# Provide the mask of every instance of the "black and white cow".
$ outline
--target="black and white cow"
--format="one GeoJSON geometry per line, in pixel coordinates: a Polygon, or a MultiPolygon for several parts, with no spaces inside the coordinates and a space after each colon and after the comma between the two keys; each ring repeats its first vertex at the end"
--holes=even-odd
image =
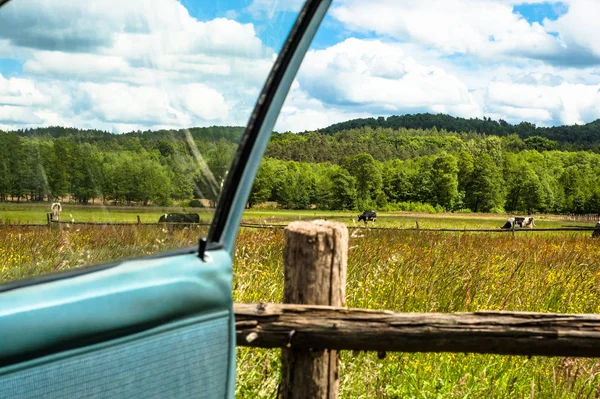
{"type": "Polygon", "coordinates": [[[375,211],[365,211],[360,215],[358,217],[358,221],[364,221],[365,225],[369,221],[375,222],[377,215],[375,211]]]}
{"type": "Polygon", "coordinates": [[[62,207],[60,203],[58,202],[54,202],[56,203],[52,203],[51,208],[51,212],[52,212],[50,216],[51,218],[51,220],[55,220],[58,221],[60,217],[60,215],[62,211],[62,207]]]}
{"type": "Polygon", "coordinates": [[[199,215],[195,213],[190,213],[186,214],[182,213],[171,213],[162,215],[159,219],[159,223],[179,223],[184,226],[188,226],[193,223],[199,223],[200,219],[199,215]]]}
{"type": "Polygon", "coordinates": [[[534,218],[532,217],[513,217],[508,219],[506,223],[502,226],[502,229],[512,229],[513,227],[526,228],[533,228],[534,226],[534,218]]]}

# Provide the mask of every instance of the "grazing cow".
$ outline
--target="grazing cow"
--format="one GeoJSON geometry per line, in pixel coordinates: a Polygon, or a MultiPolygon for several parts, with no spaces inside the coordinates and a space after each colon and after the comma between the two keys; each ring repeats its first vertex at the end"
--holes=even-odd
{"type": "Polygon", "coordinates": [[[596,225],[594,231],[592,233],[592,238],[595,238],[600,237],[600,220],[596,225]]]}
{"type": "Polygon", "coordinates": [[[57,220],[58,222],[61,213],[62,211],[62,207],[60,203],[56,202],[57,203],[52,203],[51,208],[51,220],[57,220]]]}
{"type": "Polygon", "coordinates": [[[513,227],[526,228],[533,228],[534,226],[534,221],[533,217],[513,217],[508,219],[506,223],[502,226],[502,229],[512,229],[513,227]]]}
{"type": "Polygon", "coordinates": [[[524,228],[534,228],[534,218],[532,217],[525,217],[521,224],[521,227],[524,228]]]}
{"type": "Polygon", "coordinates": [[[191,224],[200,222],[200,218],[198,214],[192,213],[187,214],[179,213],[170,213],[162,215],[159,219],[159,223],[180,223],[185,226],[189,226],[191,224]]]}
{"type": "Polygon", "coordinates": [[[506,222],[502,227],[502,229],[512,229],[513,226],[515,222],[515,218],[509,218],[506,222]]]}
{"type": "Polygon", "coordinates": [[[364,221],[365,225],[366,225],[368,221],[372,221],[374,225],[377,215],[375,211],[365,211],[360,215],[358,217],[358,221],[364,221]]]}

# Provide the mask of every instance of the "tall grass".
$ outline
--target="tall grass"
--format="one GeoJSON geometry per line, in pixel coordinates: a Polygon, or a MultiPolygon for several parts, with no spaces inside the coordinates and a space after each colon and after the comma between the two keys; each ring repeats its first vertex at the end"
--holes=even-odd
{"type": "MultiPolygon", "coordinates": [[[[600,243],[589,238],[589,233],[523,233],[514,237],[506,234],[445,233],[362,230],[354,233],[350,240],[347,289],[347,306],[408,312],[453,312],[483,310],[506,310],[581,313],[600,312],[600,243]]],[[[454,354],[390,354],[382,361],[375,354],[343,352],[341,368],[341,397],[354,398],[503,397],[509,398],[524,397],[565,398],[596,397],[600,394],[599,364],[595,359],[583,359],[454,354]]],[[[240,236],[236,258],[235,300],[241,302],[280,301],[282,297],[283,277],[282,265],[283,235],[281,231],[246,231],[240,236]]],[[[238,348],[238,397],[271,397],[275,395],[279,374],[278,351],[238,348]]]]}
{"type": "MultiPolygon", "coordinates": [[[[600,313],[600,242],[589,237],[589,232],[531,233],[505,234],[412,232],[359,229],[352,232],[350,240],[347,289],[347,306],[408,312],[451,312],[489,309],[503,310],[581,313],[600,313]]],[[[354,398],[507,397],[579,398],[600,396],[600,366],[595,359],[551,358],[489,355],[390,353],[381,361],[375,354],[343,352],[341,367],[341,397],[354,398]]],[[[200,230],[166,230],[156,226],[83,227],[60,230],[0,226],[0,280],[7,281],[25,276],[153,253],[196,243],[200,230]]],[[[283,232],[278,230],[241,229],[234,261],[234,299],[238,302],[281,301],[283,293],[283,232]]],[[[279,351],[238,348],[237,398],[271,398],[275,396],[280,375],[279,351]]]]}
{"type": "Polygon", "coordinates": [[[189,229],[167,229],[157,226],[75,226],[68,227],[56,226],[50,230],[46,227],[0,226],[0,282],[4,282],[50,272],[54,272],[101,263],[153,254],[171,249],[193,245],[197,242],[199,234],[207,231],[204,227],[189,229]]]}

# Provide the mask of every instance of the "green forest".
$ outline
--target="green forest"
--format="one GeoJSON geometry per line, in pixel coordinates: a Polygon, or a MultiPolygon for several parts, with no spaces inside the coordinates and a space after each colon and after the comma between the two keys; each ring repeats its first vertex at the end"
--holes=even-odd
{"type": "Polygon", "coordinates": [[[514,125],[502,120],[496,121],[486,117],[482,119],[476,118],[467,119],[443,114],[407,114],[409,115],[357,119],[335,124],[320,130],[323,133],[334,133],[350,129],[365,127],[377,128],[379,127],[397,129],[403,128],[412,129],[441,129],[451,132],[475,132],[489,135],[506,136],[515,134],[524,139],[534,136],[540,136],[555,141],[560,148],[568,150],[591,149],[598,151],[600,147],[600,119],[583,125],[540,127],[528,122],[524,122],[514,125]]]}
{"type": "MultiPolygon", "coordinates": [[[[518,126],[489,120],[469,120],[441,115],[418,115],[349,121],[315,132],[273,134],[255,181],[248,207],[271,202],[288,209],[332,209],[441,212],[600,213],[600,125],[568,126],[553,128],[538,128],[530,124],[525,134],[518,126]],[[399,126],[399,121],[422,121],[420,126],[399,126]],[[502,126],[501,130],[482,131],[486,125],[502,126]]],[[[119,135],[93,130],[50,127],[0,133],[0,201],[38,201],[69,198],[82,203],[133,204],[156,205],[187,204],[194,198],[207,199],[214,205],[243,131],[243,127],[213,127],[184,130],[133,132],[119,135]]]]}

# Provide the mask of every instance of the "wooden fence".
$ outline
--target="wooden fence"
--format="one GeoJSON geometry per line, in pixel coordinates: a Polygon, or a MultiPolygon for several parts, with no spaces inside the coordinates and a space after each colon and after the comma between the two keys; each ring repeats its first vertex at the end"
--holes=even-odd
{"type": "MultiPolygon", "coordinates": [[[[359,230],[363,229],[370,230],[402,231],[425,232],[488,233],[504,233],[549,232],[555,232],[562,231],[566,232],[591,231],[600,230],[594,226],[569,226],[545,228],[515,228],[511,229],[491,228],[426,228],[420,227],[417,220],[415,227],[380,227],[372,225],[356,225],[346,226],[350,230],[359,230]]],[[[204,222],[197,223],[177,222],[141,222],[141,218],[137,214],[137,222],[103,222],[51,220],[48,213],[47,223],[16,223],[7,225],[24,226],[50,226],[55,225],[69,226],[73,225],[96,226],[135,226],[139,225],[148,226],[210,226],[210,223],[204,222]]],[[[246,222],[239,225],[244,228],[265,229],[284,229],[288,226],[287,224],[267,223],[250,223],[246,222]]]]}
{"type": "Polygon", "coordinates": [[[349,309],[344,307],[348,238],[348,230],[345,224],[327,221],[294,222],[285,228],[284,269],[284,304],[234,304],[237,346],[269,348],[282,348],[282,378],[278,392],[279,398],[337,398],[339,387],[339,350],[377,351],[381,359],[389,351],[412,352],[454,352],[517,355],[600,357],[600,314],[553,314],[549,313],[484,311],[471,313],[398,313],[382,310],[349,309]]]}

